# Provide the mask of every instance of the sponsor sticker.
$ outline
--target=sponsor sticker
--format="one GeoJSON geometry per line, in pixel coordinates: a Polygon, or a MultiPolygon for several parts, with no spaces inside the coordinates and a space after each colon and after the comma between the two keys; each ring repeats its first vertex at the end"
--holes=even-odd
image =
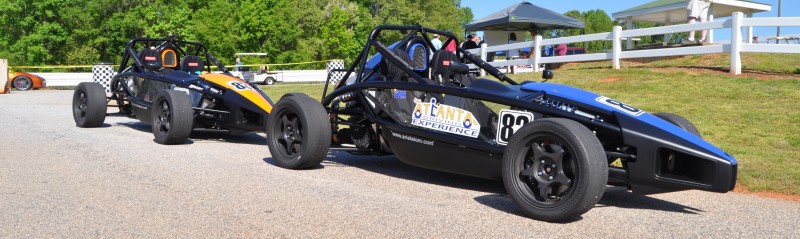
{"type": "Polygon", "coordinates": [[[425,145],[432,146],[434,145],[434,141],[430,140],[427,140],[412,136],[403,134],[400,134],[392,131],[391,134],[395,137],[404,140],[425,145]]]}
{"type": "Polygon", "coordinates": [[[156,59],[156,57],[152,56],[145,56],[145,60],[148,61],[155,61],[156,59]]]}
{"type": "Polygon", "coordinates": [[[448,61],[446,60],[442,62],[444,66],[448,66],[451,65],[451,61],[448,61]]]}
{"type": "Polygon", "coordinates": [[[639,109],[612,99],[604,96],[599,96],[601,97],[596,98],[596,101],[603,104],[607,105],[633,116],[638,116],[644,113],[644,111],[639,109]]]}
{"type": "Polygon", "coordinates": [[[413,125],[433,130],[475,138],[479,136],[481,124],[475,118],[472,112],[455,107],[438,103],[436,99],[432,98],[429,102],[423,102],[417,99],[414,100],[416,105],[411,116],[413,125]]]}
{"type": "Polygon", "coordinates": [[[189,61],[188,66],[197,66],[200,65],[196,62],[190,62],[189,61]]]}
{"type": "Polygon", "coordinates": [[[406,99],[406,94],[408,93],[404,90],[394,90],[394,98],[397,99],[406,99]]]}

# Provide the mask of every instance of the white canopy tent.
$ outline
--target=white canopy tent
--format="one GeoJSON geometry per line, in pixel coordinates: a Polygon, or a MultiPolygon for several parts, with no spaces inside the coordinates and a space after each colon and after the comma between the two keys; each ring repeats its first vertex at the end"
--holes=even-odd
{"type": "MultiPolygon", "coordinates": [[[[641,21],[666,24],[683,23],[687,21],[687,10],[688,0],[658,0],[611,14],[614,19],[625,20],[628,24],[626,29],[632,29],[632,21],[641,21]]],[[[712,4],[709,10],[709,15],[708,20],[711,21],[716,17],[726,17],[730,16],[735,12],[742,12],[748,17],[752,17],[754,13],[760,12],[771,11],[772,5],[750,1],[734,0],[712,0],[712,4]]],[[[750,27],[747,34],[748,41],[752,41],[752,30],[750,27]]],[[[709,33],[709,42],[713,42],[713,33],[709,33]]],[[[629,40],[628,44],[629,48],[633,46],[629,40]]]]}

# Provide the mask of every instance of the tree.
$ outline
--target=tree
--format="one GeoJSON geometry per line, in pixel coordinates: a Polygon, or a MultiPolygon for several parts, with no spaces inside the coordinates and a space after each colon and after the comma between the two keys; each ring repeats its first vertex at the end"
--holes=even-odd
{"type": "MultiPolygon", "coordinates": [[[[98,62],[119,63],[122,50],[130,39],[138,37],[151,37],[158,38],[172,36],[185,40],[203,42],[223,63],[232,64],[235,52],[266,52],[268,57],[246,59],[246,63],[283,63],[337,59],[351,61],[359,52],[371,30],[381,24],[407,25],[420,24],[433,28],[452,31],[458,33],[463,32],[463,25],[473,18],[470,8],[460,7],[460,0],[431,1],[417,0],[221,0],[214,1],[196,0],[96,0],[92,1],[46,0],[33,1],[17,0],[0,0],[0,57],[10,59],[12,65],[88,64],[98,62]]],[[[398,34],[388,34],[383,43],[390,43],[400,38],[398,34]]]]}

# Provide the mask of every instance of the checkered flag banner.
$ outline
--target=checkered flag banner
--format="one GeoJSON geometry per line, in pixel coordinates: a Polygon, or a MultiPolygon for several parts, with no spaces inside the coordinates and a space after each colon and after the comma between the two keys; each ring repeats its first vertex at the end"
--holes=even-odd
{"type": "Polygon", "coordinates": [[[93,78],[93,82],[101,84],[105,89],[108,96],[111,92],[110,86],[111,80],[116,73],[114,69],[113,65],[105,63],[101,63],[99,64],[95,64],[92,69],[93,78]]]}
{"type": "Polygon", "coordinates": [[[342,80],[346,72],[344,69],[344,61],[342,60],[334,60],[327,63],[328,83],[332,84],[336,84],[341,80],[342,80]]]}

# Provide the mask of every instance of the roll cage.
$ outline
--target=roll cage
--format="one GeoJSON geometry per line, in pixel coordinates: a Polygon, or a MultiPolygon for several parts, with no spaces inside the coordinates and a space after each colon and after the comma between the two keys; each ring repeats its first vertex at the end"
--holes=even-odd
{"type": "MultiPolygon", "coordinates": [[[[406,42],[415,37],[420,36],[424,39],[427,49],[434,49],[433,45],[427,34],[438,34],[447,37],[447,40],[443,43],[443,47],[449,45],[452,41],[456,46],[456,57],[465,59],[491,75],[502,81],[512,85],[518,85],[518,83],[507,76],[475,55],[458,46],[459,44],[457,36],[451,32],[432,29],[420,26],[407,26],[385,25],[375,28],[369,35],[367,42],[359,55],[351,66],[347,69],[343,79],[348,79],[354,72],[356,76],[355,82],[360,83],[369,78],[376,73],[377,67],[371,68],[367,68],[367,61],[373,47],[377,53],[393,64],[400,66],[401,70],[413,78],[417,82],[423,84],[427,84],[423,77],[416,73],[412,67],[395,54],[384,44],[378,40],[382,31],[399,31],[406,35],[398,42],[406,42]]],[[[327,100],[328,85],[326,84],[323,93],[323,105],[331,102],[327,100]]],[[[333,89],[338,89],[346,85],[345,81],[340,81],[333,89]]]]}

